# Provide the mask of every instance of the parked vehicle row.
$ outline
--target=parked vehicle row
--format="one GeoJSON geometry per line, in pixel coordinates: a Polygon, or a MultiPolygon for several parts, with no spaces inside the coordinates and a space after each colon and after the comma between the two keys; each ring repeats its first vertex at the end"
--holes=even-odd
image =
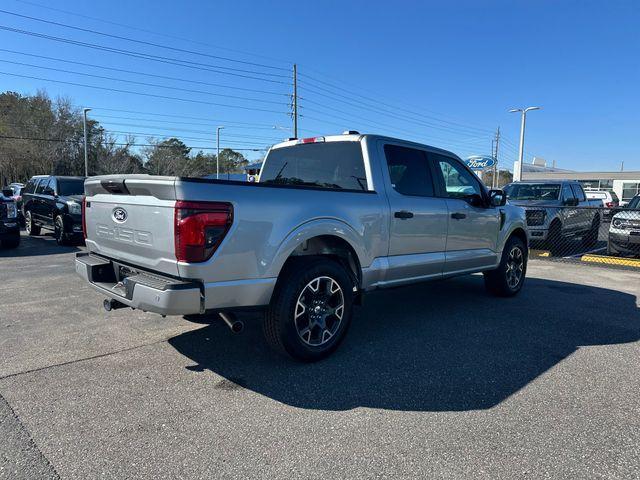
{"type": "Polygon", "coordinates": [[[528,181],[511,183],[503,188],[511,204],[522,206],[525,209],[528,237],[532,245],[543,245],[550,250],[553,254],[562,253],[567,242],[574,239],[580,240],[586,249],[593,248],[597,242],[602,218],[602,201],[598,199],[589,199],[578,181],[528,181]]]}
{"type": "Polygon", "coordinates": [[[87,251],[76,256],[76,272],[105,297],[105,309],[131,307],[166,315],[194,315],[217,312],[235,329],[234,310],[257,307],[265,310],[264,331],[268,343],[277,350],[303,361],[319,360],[337,348],[348,328],[353,307],[367,291],[483,271],[487,291],[500,296],[516,295],[524,284],[528,255],[525,212],[521,207],[507,204],[502,190],[488,190],[456,155],[444,150],[392,138],[348,132],[342,135],[293,140],[273,146],[266,157],[258,183],[140,175],[114,175],[88,178],[85,184],[85,228],[87,251]]]}

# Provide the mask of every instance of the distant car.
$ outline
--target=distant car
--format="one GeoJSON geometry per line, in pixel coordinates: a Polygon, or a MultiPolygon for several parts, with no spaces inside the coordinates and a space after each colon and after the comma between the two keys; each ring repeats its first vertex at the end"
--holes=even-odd
{"type": "Polygon", "coordinates": [[[82,204],[84,193],[84,177],[50,176],[33,176],[22,191],[22,207],[25,220],[25,227],[28,234],[32,236],[39,235],[42,227],[53,231],[58,244],[63,245],[82,239],[82,204]]]}
{"type": "Polygon", "coordinates": [[[12,195],[13,191],[9,189],[4,189],[0,194],[0,245],[4,248],[15,248],[19,246],[20,242],[20,231],[17,219],[17,206],[15,200],[13,200],[12,195]]]}
{"type": "Polygon", "coordinates": [[[18,220],[20,225],[24,225],[24,217],[22,214],[22,198],[21,194],[23,187],[24,189],[24,184],[20,183],[11,183],[6,187],[12,191],[12,197],[16,202],[18,210],[18,220]]]}
{"type": "MultiPolygon", "coordinates": [[[[615,214],[612,219],[609,232],[607,251],[609,255],[627,255],[640,256],[640,210],[630,208],[615,214]]],[[[636,207],[640,202],[640,196],[636,196],[632,201],[636,200],[636,207]]]]}
{"type": "Polygon", "coordinates": [[[600,200],[602,203],[604,208],[602,212],[604,219],[610,219],[618,210],[620,204],[619,199],[616,193],[612,191],[603,190],[585,189],[585,194],[588,199],[593,199],[600,200]]]}

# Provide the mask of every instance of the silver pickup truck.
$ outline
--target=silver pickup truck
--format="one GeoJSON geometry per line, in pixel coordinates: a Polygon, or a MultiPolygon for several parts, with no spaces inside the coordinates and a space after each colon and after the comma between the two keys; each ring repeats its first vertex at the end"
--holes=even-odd
{"type": "Polygon", "coordinates": [[[128,306],[165,315],[219,314],[230,326],[238,327],[232,312],[256,306],[265,309],[264,332],[270,346],[301,361],[317,361],[338,347],[349,326],[353,305],[359,302],[364,291],[484,271],[485,285],[492,294],[514,296],[524,284],[528,253],[524,210],[507,204],[502,190],[488,191],[456,155],[443,150],[396,139],[350,132],[339,135],[287,141],[273,146],[266,157],[258,183],[140,175],[116,175],[88,178],[85,183],[84,228],[88,252],[76,256],[76,271],[106,298],[106,309],[128,306]]]}

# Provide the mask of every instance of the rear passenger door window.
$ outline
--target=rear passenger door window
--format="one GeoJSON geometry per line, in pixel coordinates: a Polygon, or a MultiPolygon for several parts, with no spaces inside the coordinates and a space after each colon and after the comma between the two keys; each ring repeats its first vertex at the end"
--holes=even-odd
{"type": "Polygon", "coordinates": [[[396,145],[386,144],[384,149],[391,185],[395,191],[403,195],[412,196],[423,196],[430,197],[434,196],[434,187],[430,169],[426,153],[421,150],[396,145]]]}
{"type": "Polygon", "coordinates": [[[42,193],[44,195],[50,196],[54,196],[55,192],[55,180],[52,176],[43,188],[42,193]]]}
{"type": "MultiPolygon", "coordinates": [[[[579,202],[583,202],[587,200],[586,199],[583,189],[578,185],[572,185],[573,195],[577,198],[579,202]]],[[[600,198],[606,198],[606,196],[604,196],[600,198]]]]}

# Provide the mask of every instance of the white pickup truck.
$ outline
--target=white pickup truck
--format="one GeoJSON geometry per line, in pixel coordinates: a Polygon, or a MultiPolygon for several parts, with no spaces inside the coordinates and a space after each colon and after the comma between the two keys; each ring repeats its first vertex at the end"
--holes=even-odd
{"type": "Polygon", "coordinates": [[[117,175],[88,178],[85,183],[84,228],[88,252],[76,257],[76,271],[106,298],[106,309],[131,307],[166,315],[219,314],[232,327],[239,328],[232,312],[256,306],[265,310],[264,332],[270,346],[301,361],[315,361],[331,353],[343,339],[351,320],[352,308],[366,291],[483,271],[487,290],[503,297],[517,294],[525,279],[528,252],[524,210],[507,204],[502,190],[488,191],[456,155],[444,150],[392,138],[348,132],[341,135],[292,140],[273,146],[267,155],[258,183],[140,175],[117,175]]]}

